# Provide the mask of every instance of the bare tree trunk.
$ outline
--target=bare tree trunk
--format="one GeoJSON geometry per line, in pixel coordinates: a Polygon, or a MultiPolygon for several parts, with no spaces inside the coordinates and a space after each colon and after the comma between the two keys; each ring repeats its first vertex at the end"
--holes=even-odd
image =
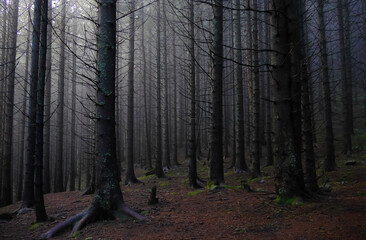
{"type": "Polygon", "coordinates": [[[216,185],[224,183],[223,160],[223,90],[223,0],[215,0],[213,7],[214,18],[213,21],[213,32],[212,55],[212,94],[211,93],[212,101],[212,115],[211,138],[211,153],[212,151],[210,166],[210,180],[216,185]]]}
{"type": "MultiPolygon", "coordinates": [[[[44,193],[49,193],[51,190],[50,165],[51,159],[50,150],[51,146],[50,137],[51,132],[50,131],[51,106],[51,87],[52,75],[51,71],[52,65],[51,60],[52,62],[52,27],[49,23],[47,31],[48,47],[46,63],[46,68],[45,103],[45,125],[44,129],[45,133],[44,138],[44,169],[43,177],[44,177],[43,181],[44,193]]],[[[52,1],[48,1],[49,4],[48,9],[48,18],[52,20],[52,1]]]]}
{"type": "Polygon", "coordinates": [[[69,188],[71,192],[75,190],[75,176],[76,150],[76,70],[77,72],[76,65],[76,57],[75,55],[77,50],[76,48],[77,24],[75,20],[74,19],[73,28],[73,33],[74,35],[73,44],[72,71],[72,87],[71,94],[72,92],[71,115],[71,145],[70,166],[70,184],[69,188]]]}
{"type": "MultiPolygon", "coordinates": [[[[248,170],[245,160],[245,143],[244,136],[245,138],[244,127],[244,111],[243,80],[243,72],[242,65],[238,64],[236,67],[236,121],[235,125],[237,126],[236,135],[236,172],[239,173],[248,170]]],[[[242,52],[240,49],[242,48],[241,25],[241,19],[240,0],[235,0],[234,20],[235,24],[234,28],[235,36],[235,46],[236,50],[235,59],[238,63],[242,63],[242,52]]]]}
{"type": "Polygon", "coordinates": [[[157,120],[156,118],[157,124],[156,123],[157,129],[157,146],[156,158],[155,173],[159,178],[164,177],[164,173],[162,163],[162,131],[161,106],[162,106],[161,101],[161,25],[161,16],[160,1],[158,1],[157,4],[157,90],[156,88],[157,94],[157,120]]]}
{"type": "Polygon", "coordinates": [[[347,72],[347,67],[345,38],[344,19],[343,11],[344,5],[343,0],[337,0],[337,13],[339,30],[338,30],[340,42],[340,52],[341,64],[342,86],[342,111],[343,120],[342,125],[343,125],[342,129],[343,133],[343,152],[348,155],[350,155],[352,151],[352,144],[350,127],[351,125],[350,113],[351,109],[349,109],[350,104],[349,103],[349,87],[347,72]]]}
{"type": "Polygon", "coordinates": [[[36,128],[36,147],[35,154],[36,152],[35,161],[35,200],[36,218],[36,222],[43,222],[47,220],[47,216],[44,204],[43,191],[43,147],[44,141],[43,143],[44,134],[43,136],[44,120],[44,100],[46,72],[47,38],[48,12],[48,0],[43,0],[41,8],[41,27],[40,32],[41,36],[40,41],[40,47],[39,70],[39,75],[37,87],[37,105],[36,128]]]}
{"type": "Polygon", "coordinates": [[[25,175],[25,180],[23,196],[23,207],[32,207],[34,203],[34,167],[35,159],[36,137],[36,118],[37,96],[38,75],[39,65],[39,44],[40,36],[41,14],[41,0],[35,0],[34,5],[33,27],[32,44],[31,64],[30,87],[30,94],[28,118],[28,127],[27,150],[26,168],[25,175]]]}
{"type": "Polygon", "coordinates": [[[172,39],[173,45],[173,71],[174,93],[173,104],[174,108],[173,121],[174,128],[173,133],[173,154],[172,161],[173,165],[177,166],[179,165],[178,160],[178,110],[178,102],[177,73],[177,68],[176,57],[177,59],[176,52],[176,34],[174,30],[172,39]]]}
{"type": "Polygon", "coordinates": [[[134,168],[134,110],[134,60],[135,56],[134,54],[135,48],[134,50],[135,42],[135,12],[134,14],[135,6],[135,0],[130,0],[129,5],[131,13],[130,12],[129,33],[129,56],[128,79],[128,96],[127,131],[127,169],[125,183],[127,185],[133,184],[139,182],[135,175],[134,168]]]}
{"type": "Polygon", "coordinates": [[[168,101],[169,92],[168,69],[168,65],[167,61],[168,53],[167,30],[167,26],[166,28],[167,23],[166,6],[166,0],[163,0],[163,10],[164,14],[163,29],[163,35],[164,57],[163,61],[164,69],[165,97],[164,112],[164,137],[163,149],[164,151],[163,155],[164,163],[164,169],[171,169],[170,152],[169,129],[169,99],[168,101]]]}
{"type": "Polygon", "coordinates": [[[65,47],[66,39],[65,35],[66,21],[66,1],[62,0],[61,5],[62,10],[61,15],[61,22],[60,45],[60,58],[59,63],[58,96],[57,123],[57,133],[56,158],[56,165],[55,163],[56,171],[56,176],[55,181],[54,192],[60,192],[64,191],[63,180],[63,166],[64,156],[63,151],[64,151],[63,147],[64,125],[64,103],[65,67],[65,47]]]}
{"type": "Polygon", "coordinates": [[[273,83],[273,92],[274,96],[276,121],[275,146],[276,151],[275,168],[275,181],[276,191],[279,196],[284,197],[302,196],[305,192],[305,186],[303,180],[303,174],[301,164],[301,157],[298,151],[301,150],[301,143],[298,138],[301,137],[301,128],[299,133],[297,127],[301,125],[301,117],[299,120],[296,112],[300,110],[296,99],[300,97],[294,87],[298,85],[298,81],[300,67],[298,63],[300,59],[298,59],[301,48],[299,40],[300,31],[299,29],[298,18],[299,9],[297,4],[290,0],[271,0],[271,9],[273,12],[271,16],[271,31],[272,65],[276,66],[272,70],[273,83]],[[288,58],[287,55],[290,51],[294,51],[292,59],[288,58]]]}
{"type": "Polygon", "coordinates": [[[19,0],[13,0],[11,4],[10,31],[10,36],[9,49],[10,47],[9,57],[6,98],[5,124],[4,139],[4,144],[3,163],[2,167],[3,171],[2,194],[2,199],[1,204],[7,205],[12,203],[13,198],[12,175],[11,177],[13,155],[12,151],[13,133],[13,118],[14,100],[14,96],[16,61],[17,40],[18,26],[18,12],[19,0]]]}
{"type": "Polygon", "coordinates": [[[319,27],[318,33],[319,35],[320,47],[320,51],[321,55],[320,57],[321,71],[321,75],[323,86],[324,97],[325,115],[325,129],[326,133],[325,140],[325,152],[324,167],[326,171],[330,171],[335,169],[336,165],[335,158],[334,137],[333,130],[332,113],[330,81],[328,62],[327,46],[326,37],[325,33],[326,29],[324,21],[324,1],[318,0],[317,1],[319,27]]]}
{"type": "Polygon", "coordinates": [[[252,39],[253,55],[253,66],[254,64],[253,75],[253,141],[252,156],[253,154],[252,163],[252,177],[257,177],[261,175],[260,170],[260,155],[261,150],[260,135],[260,87],[259,64],[258,43],[259,39],[258,32],[258,15],[256,10],[258,5],[257,0],[253,0],[253,9],[256,11],[253,11],[253,29],[252,27],[253,32],[252,36],[253,40],[252,39]]]}

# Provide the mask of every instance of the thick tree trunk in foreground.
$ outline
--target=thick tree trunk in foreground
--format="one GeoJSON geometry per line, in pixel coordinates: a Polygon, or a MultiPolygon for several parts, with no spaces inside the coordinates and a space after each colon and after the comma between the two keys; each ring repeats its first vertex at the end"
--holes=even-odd
{"type": "Polygon", "coordinates": [[[97,167],[97,190],[92,205],[84,211],[59,224],[40,237],[44,238],[51,238],[68,227],[76,223],[72,232],[78,231],[87,224],[93,221],[104,219],[113,219],[117,217],[121,214],[126,214],[141,220],[145,219],[125,205],[117,176],[115,117],[115,93],[116,31],[116,1],[106,0],[101,0],[99,5],[100,17],[99,23],[100,25],[100,37],[98,40],[98,68],[99,70],[97,96],[97,113],[98,118],[97,123],[97,145],[96,150],[98,154],[97,167]]]}
{"type": "Polygon", "coordinates": [[[224,183],[223,158],[223,0],[214,0],[213,13],[214,17],[213,22],[213,28],[212,59],[212,82],[211,97],[212,103],[211,148],[210,176],[210,180],[216,185],[224,183]]]}
{"type": "Polygon", "coordinates": [[[272,30],[271,47],[273,49],[271,63],[275,66],[272,73],[273,81],[273,97],[275,104],[275,147],[276,151],[275,166],[275,181],[276,191],[279,196],[284,197],[302,196],[305,191],[300,155],[297,150],[301,148],[301,143],[298,139],[301,135],[296,127],[301,125],[301,118],[297,119],[299,108],[296,99],[300,98],[297,91],[294,90],[294,85],[297,85],[299,76],[300,67],[298,63],[300,59],[298,57],[301,50],[298,40],[299,34],[298,16],[299,10],[297,4],[289,0],[271,0],[271,7],[272,12],[271,17],[272,30]],[[290,59],[287,54],[293,51],[293,55],[290,59]]]}
{"type": "Polygon", "coordinates": [[[327,47],[325,31],[326,29],[324,19],[324,0],[317,0],[319,28],[318,32],[320,44],[320,49],[321,57],[320,55],[321,73],[321,77],[323,85],[324,102],[325,112],[325,129],[326,133],[325,140],[325,152],[324,167],[326,171],[330,171],[335,169],[336,165],[335,159],[334,136],[333,131],[332,112],[330,82],[329,70],[328,61],[327,47]]]}

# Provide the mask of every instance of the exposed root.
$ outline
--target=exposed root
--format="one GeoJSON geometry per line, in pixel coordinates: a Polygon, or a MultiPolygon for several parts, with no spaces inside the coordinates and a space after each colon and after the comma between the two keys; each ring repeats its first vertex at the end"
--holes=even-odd
{"type": "Polygon", "coordinates": [[[90,195],[95,193],[95,184],[91,184],[88,188],[84,190],[84,191],[81,195],[81,196],[90,195]]]}
{"type": "Polygon", "coordinates": [[[118,208],[115,210],[105,210],[92,206],[80,213],[57,225],[51,229],[47,232],[41,235],[40,239],[48,239],[53,237],[57,235],[68,228],[74,227],[72,229],[72,234],[80,230],[88,224],[95,221],[105,219],[114,219],[118,218],[119,214],[124,214],[132,217],[141,221],[145,220],[145,218],[137,213],[129,207],[122,201],[118,204],[118,208]]]}
{"type": "Polygon", "coordinates": [[[135,184],[140,184],[144,185],[144,182],[143,182],[136,178],[132,179],[131,179],[127,181],[125,181],[125,185],[129,186],[129,187],[135,184]]]}
{"type": "Polygon", "coordinates": [[[204,188],[205,186],[205,181],[200,180],[202,179],[197,178],[196,180],[196,184],[200,187],[198,188],[204,188]]]}
{"type": "Polygon", "coordinates": [[[88,210],[86,210],[76,215],[61,223],[57,225],[51,229],[47,232],[41,235],[40,239],[47,239],[51,238],[55,236],[59,233],[70,227],[86,215],[88,210]]]}

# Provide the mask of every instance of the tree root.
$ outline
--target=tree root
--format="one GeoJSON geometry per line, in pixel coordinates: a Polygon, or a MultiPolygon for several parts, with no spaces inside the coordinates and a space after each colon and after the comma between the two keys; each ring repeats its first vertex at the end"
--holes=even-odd
{"type": "Polygon", "coordinates": [[[84,227],[89,223],[94,222],[98,220],[105,219],[114,219],[118,218],[121,214],[130,216],[141,221],[145,220],[145,218],[137,213],[129,207],[122,201],[118,204],[118,208],[115,210],[106,210],[92,206],[80,213],[57,225],[51,229],[47,232],[41,235],[40,239],[48,239],[53,237],[57,235],[68,228],[71,228],[73,225],[71,235],[80,230],[84,227]]]}
{"type": "Polygon", "coordinates": [[[145,183],[144,182],[139,180],[140,179],[134,178],[136,179],[130,180],[125,182],[125,185],[129,186],[129,187],[135,184],[140,184],[144,185],[145,183]]]}
{"type": "Polygon", "coordinates": [[[95,184],[91,184],[87,189],[85,189],[81,195],[81,196],[90,195],[95,193],[95,184]]]}

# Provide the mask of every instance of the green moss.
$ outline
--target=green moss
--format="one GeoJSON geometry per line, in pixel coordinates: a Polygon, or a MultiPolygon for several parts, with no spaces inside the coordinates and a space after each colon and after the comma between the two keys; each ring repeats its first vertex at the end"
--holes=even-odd
{"type": "Polygon", "coordinates": [[[160,183],[160,187],[170,186],[169,185],[168,183],[160,183]]]}
{"type": "Polygon", "coordinates": [[[33,230],[34,230],[40,226],[40,224],[36,222],[35,223],[34,222],[30,228],[28,229],[33,230]]]}
{"type": "Polygon", "coordinates": [[[144,180],[147,180],[152,178],[156,175],[150,175],[148,176],[142,176],[137,178],[142,181],[144,180]]]}
{"type": "Polygon", "coordinates": [[[76,238],[80,236],[80,232],[76,231],[75,233],[74,231],[71,237],[73,238],[76,238]]]}
{"type": "Polygon", "coordinates": [[[362,191],[364,192],[360,192],[359,195],[359,196],[364,197],[366,197],[366,191],[362,191]]]}
{"type": "Polygon", "coordinates": [[[292,198],[279,195],[275,200],[276,203],[284,205],[300,205],[302,202],[303,201],[299,198],[292,198]]]}
{"type": "Polygon", "coordinates": [[[234,186],[228,185],[223,186],[228,189],[234,190],[238,190],[241,189],[241,185],[234,186]]]}
{"type": "Polygon", "coordinates": [[[201,189],[200,190],[192,191],[193,192],[188,192],[186,195],[190,197],[190,196],[194,196],[204,191],[201,189]]]}
{"type": "Polygon", "coordinates": [[[177,193],[176,192],[172,192],[172,193],[169,194],[171,195],[176,195],[177,193]]]}

